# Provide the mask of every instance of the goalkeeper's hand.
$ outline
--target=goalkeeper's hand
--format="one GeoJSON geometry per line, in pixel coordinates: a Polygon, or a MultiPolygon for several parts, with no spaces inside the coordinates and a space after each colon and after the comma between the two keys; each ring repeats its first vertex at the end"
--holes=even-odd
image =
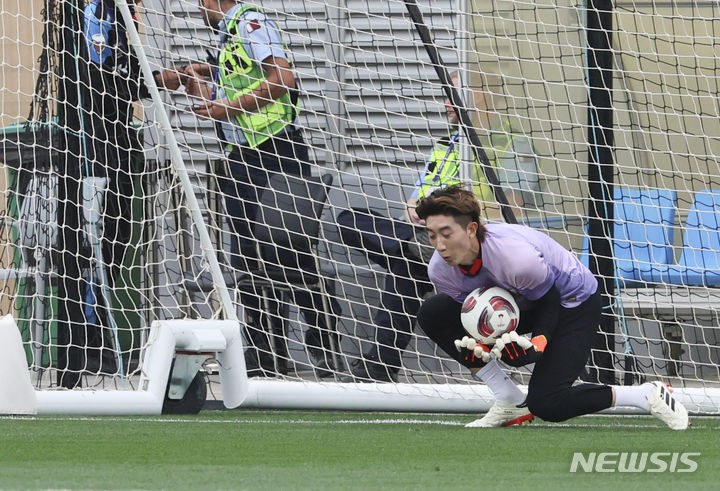
{"type": "Polygon", "coordinates": [[[491,351],[491,356],[502,361],[508,365],[514,367],[518,367],[537,362],[540,358],[547,344],[547,341],[544,335],[539,336],[529,339],[527,337],[519,335],[514,331],[504,334],[496,341],[494,346],[491,351]]]}
{"type": "Polygon", "coordinates": [[[490,352],[490,347],[479,343],[472,337],[465,336],[460,340],[456,339],[454,342],[456,348],[464,359],[468,362],[470,367],[482,367],[492,359],[490,352]]]}

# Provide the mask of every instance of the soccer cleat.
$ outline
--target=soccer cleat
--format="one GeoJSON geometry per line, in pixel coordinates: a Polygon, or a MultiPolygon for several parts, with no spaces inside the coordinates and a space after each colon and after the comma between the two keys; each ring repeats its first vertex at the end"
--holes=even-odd
{"type": "Polygon", "coordinates": [[[650,414],[664,422],[673,430],[684,430],[688,428],[689,424],[688,412],[685,407],[672,396],[670,388],[665,384],[658,381],[650,383],[652,389],[648,399],[650,414]]]}
{"type": "Polygon", "coordinates": [[[533,419],[534,415],[529,411],[527,407],[519,407],[515,405],[502,403],[497,401],[483,417],[465,425],[465,427],[491,428],[498,427],[503,427],[516,425],[520,425],[533,419]]]}

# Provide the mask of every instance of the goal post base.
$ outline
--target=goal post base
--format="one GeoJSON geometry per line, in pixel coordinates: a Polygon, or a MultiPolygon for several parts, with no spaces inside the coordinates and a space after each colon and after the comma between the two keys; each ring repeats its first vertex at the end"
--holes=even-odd
{"type": "Polygon", "coordinates": [[[241,407],[246,408],[263,408],[309,410],[368,411],[425,412],[483,412],[489,409],[494,400],[486,385],[413,384],[405,383],[390,384],[380,383],[349,383],[293,382],[262,380],[250,380],[248,395],[241,407]]]}
{"type": "MultiPolygon", "coordinates": [[[[176,320],[156,321],[151,326],[141,374],[136,390],[34,390],[30,379],[26,357],[19,331],[12,316],[0,317],[0,369],[5,374],[0,379],[0,414],[151,415],[161,414],[170,379],[171,367],[176,356],[214,356],[218,363],[223,402],[226,408],[249,408],[311,410],[413,412],[484,413],[493,405],[494,399],[487,386],[480,384],[445,384],[308,382],[247,379],[240,328],[238,321],[198,320],[176,320]]],[[[720,405],[720,388],[716,387],[674,388],[675,397],[694,415],[714,415],[720,405]]],[[[605,414],[641,415],[646,413],[635,408],[618,406],[601,412],[605,414]]]]}
{"type": "Polygon", "coordinates": [[[0,374],[0,414],[36,414],[38,405],[35,391],[31,383],[21,336],[14,319],[10,314],[0,318],[0,374]]]}
{"type": "Polygon", "coordinates": [[[220,367],[220,377],[225,407],[230,408],[238,407],[246,396],[248,388],[240,329],[238,321],[196,320],[169,320],[152,322],[147,346],[143,360],[143,368],[136,390],[34,390],[31,383],[24,351],[18,328],[11,315],[0,319],[0,367],[6,375],[0,378],[0,414],[71,414],[94,415],[148,415],[161,414],[164,399],[169,381],[171,366],[177,351],[203,353],[214,353],[220,367]]]}
{"type": "MultiPolygon", "coordinates": [[[[249,383],[248,394],[241,407],[250,408],[306,410],[413,412],[479,413],[487,412],[495,401],[487,386],[480,384],[403,384],[365,383],[295,382],[251,379],[249,383]]],[[[720,388],[674,388],[674,396],[684,404],[692,415],[717,415],[717,409],[720,405],[720,388]]],[[[648,415],[645,411],[631,407],[613,407],[600,412],[601,414],[620,415],[648,415]]],[[[523,392],[527,393],[527,386],[519,386],[523,392]]]]}

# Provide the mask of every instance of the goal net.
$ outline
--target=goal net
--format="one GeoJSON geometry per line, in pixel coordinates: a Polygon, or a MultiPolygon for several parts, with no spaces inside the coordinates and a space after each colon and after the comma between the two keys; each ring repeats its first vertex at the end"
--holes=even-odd
{"type": "MultiPolygon", "coordinates": [[[[2,314],[12,314],[20,331],[33,385],[39,389],[138,391],[146,379],[145,354],[154,344],[153,322],[179,319],[240,320],[249,385],[245,406],[468,411],[486,409],[493,402],[490,393],[428,339],[414,321],[422,298],[433,292],[425,266],[432,249],[405,216],[427,161],[459,166],[456,179],[475,189],[487,221],[516,221],[544,231],[578,255],[598,277],[603,298],[603,319],[584,379],[605,383],[671,382],[693,413],[720,413],[720,219],[719,117],[717,108],[716,7],[711,3],[657,5],[645,2],[492,1],[265,1],[241,5],[263,9],[251,21],[224,28],[239,40],[232,56],[220,56],[218,21],[195,0],[7,0],[3,3],[0,72],[4,85],[0,108],[3,211],[0,273],[2,314]],[[291,86],[276,135],[244,153],[242,125],[259,125],[252,115],[212,104],[233,94],[217,80],[229,70],[253,78],[250,49],[290,62],[291,86]],[[281,36],[283,49],[268,47],[273,36],[281,36]],[[489,159],[490,169],[476,164],[483,154],[489,159]]],[[[223,400],[218,361],[210,349],[198,349],[170,378],[183,393],[198,366],[209,382],[208,399],[223,400]]],[[[507,369],[519,384],[528,383],[530,371],[507,369]]],[[[434,184],[422,181],[421,194],[434,184]]]]}

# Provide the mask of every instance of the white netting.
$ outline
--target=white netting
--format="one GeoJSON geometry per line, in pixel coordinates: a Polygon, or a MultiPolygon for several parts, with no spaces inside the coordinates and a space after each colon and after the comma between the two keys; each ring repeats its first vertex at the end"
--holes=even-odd
{"type": "MultiPolygon", "coordinates": [[[[2,262],[2,309],[15,316],[24,336],[31,369],[39,386],[122,386],[139,374],[148,325],[155,319],[225,317],[182,184],[172,163],[171,141],[161,129],[159,111],[166,111],[232,296],[233,309],[248,326],[248,365],[260,364],[260,375],[296,381],[349,382],[371,391],[356,376],[364,362],[372,377],[424,384],[469,384],[469,373],[434,346],[413,323],[422,296],[429,293],[421,242],[402,219],[416,182],[432,153],[458,152],[463,180],[473,181],[489,221],[506,218],[473,162],[473,151],[462,131],[456,143],[446,114],[444,89],[404,1],[262,1],[262,9],[279,27],[298,87],[300,112],[295,123],[309,151],[307,163],[285,162],[282,171],[242,184],[244,168],[259,173],[253,163],[228,162],[228,127],[219,138],[216,125],[192,112],[203,101],[182,89],[159,91],[165,105],[158,107],[137,83],[141,69],[135,61],[102,67],[93,62],[108,49],[85,28],[86,2],[78,0],[8,1],[3,3],[0,73],[4,85],[1,105],[4,214],[2,262]],[[251,191],[268,199],[247,231],[238,219],[251,191]],[[353,229],[379,226],[370,216],[399,218],[381,226],[388,237],[360,236],[353,229]],[[252,247],[260,237],[262,261],[257,262],[233,243],[243,234],[252,247]],[[331,176],[328,194],[318,178],[331,176]]],[[[587,377],[607,382],[662,378],[687,387],[717,388],[720,377],[720,333],[717,316],[720,280],[719,167],[715,8],[712,3],[659,6],[645,2],[621,2],[603,20],[613,24],[606,32],[592,28],[596,13],[569,1],[543,2],[434,0],[418,2],[447,72],[456,72],[460,92],[517,220],[545,231],[598,270],[608,295],[603,324],[587,377]],[[607,117],[614,125],[614,142],[598,146],[607,117]],[[610,49],[590,49],[605,38],[610,49]],[[589,101],[599,108],[589,117],[589,101]],[[604,235],[616,237],[612,249],[604,235]]],[[[192,63],[217,65],[218,36],[205,23],[195,0],[145,0],[137,9],[138,28],[151,70],[180,70],[192,63]]],[[[280,147],[293,137],[282,132],[280,147]]]]}

